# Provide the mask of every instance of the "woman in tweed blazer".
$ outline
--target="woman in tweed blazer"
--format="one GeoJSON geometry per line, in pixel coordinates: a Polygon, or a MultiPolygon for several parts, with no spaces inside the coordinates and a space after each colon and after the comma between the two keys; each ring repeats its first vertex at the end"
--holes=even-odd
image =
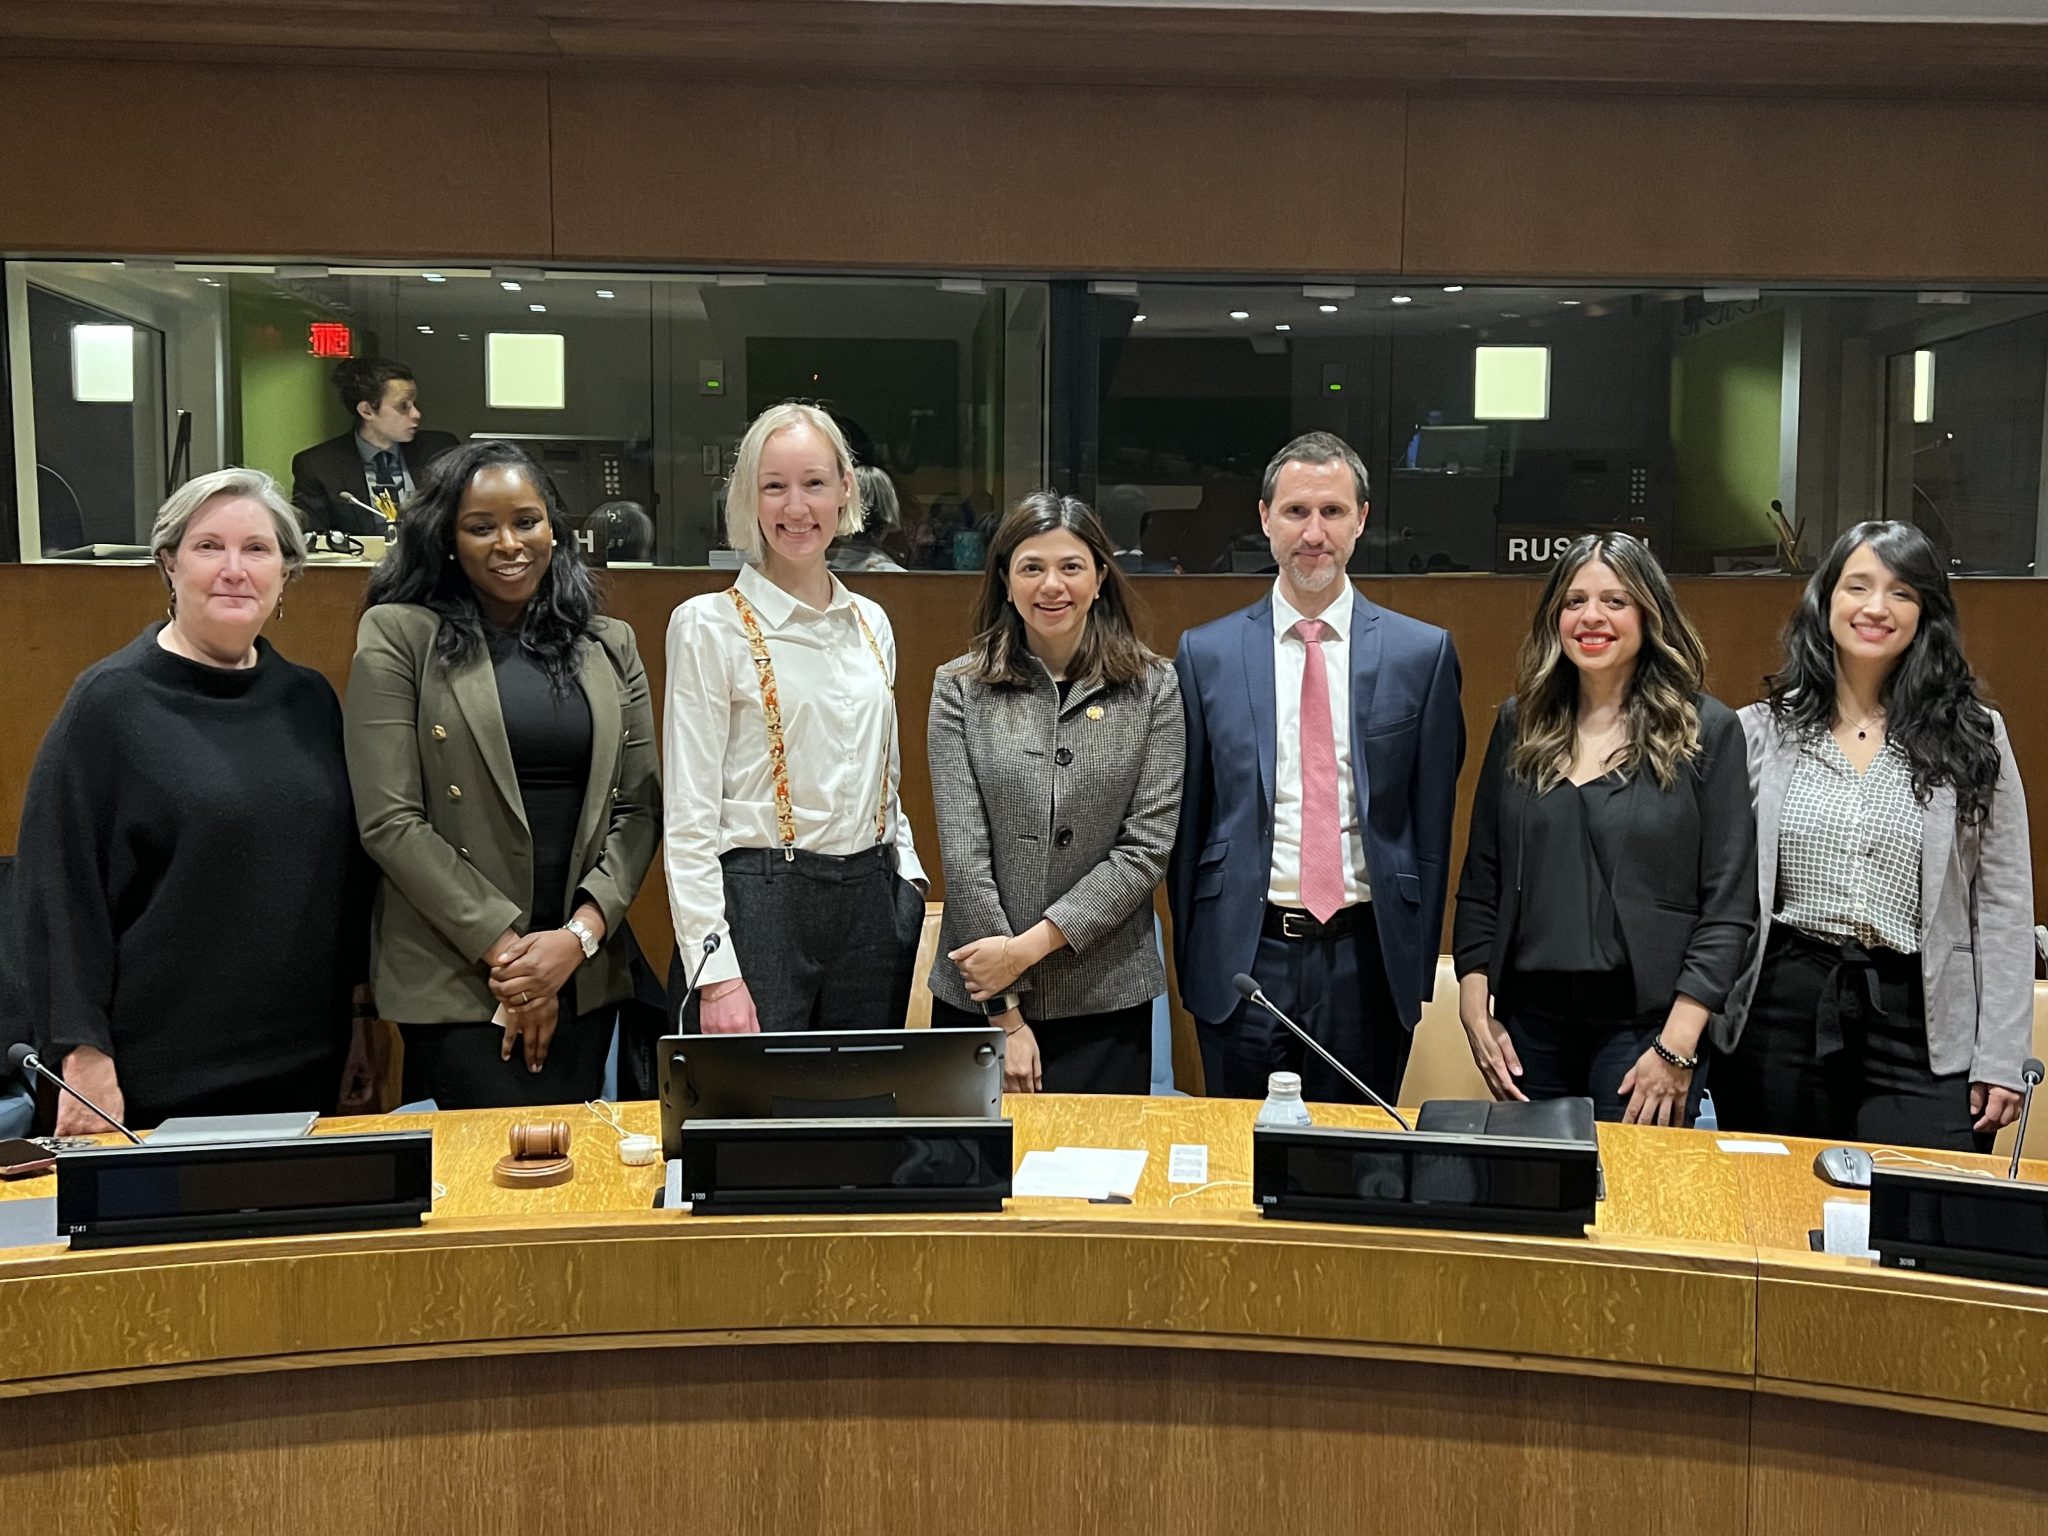
{"type": "Polygon", "coordinates": [[[1785,635],[1786,657],[1765,701],[1742,710],[1758,836],[1758,889],[1764,920],[1746,970],[1713,1028],[1723,1059],[1711,1083],[1724,1129],[1981,1151],[2017,1113],[2032,1021],[2034,908],[2026,801],[2002,718],[1984,703],[1962,649],[1950,581],[1926,534],[1904,523],[1866,522],[1844,532],[1810,580],[1785,635]]]}
{"type": "Polygon", "coordinates": [[[1005,1085],[1009,1090],[1143,1094],[1149,1089],[1152,1002],[1166,986],[1152,919],[1152,901],[1173,844],[1183,771],[1184,722],[1174,668],[1142,646],[1132,626],[1132,591],[1095,516],[1083,503],[1049,491],[1028,496],[1002,521],[989,553],[971,650],[937,672],[929,718],[928,743],[945,883],[940,953],[930,978],[934,1027],[998,1023],[1006,1030],[1005,1085]]]}

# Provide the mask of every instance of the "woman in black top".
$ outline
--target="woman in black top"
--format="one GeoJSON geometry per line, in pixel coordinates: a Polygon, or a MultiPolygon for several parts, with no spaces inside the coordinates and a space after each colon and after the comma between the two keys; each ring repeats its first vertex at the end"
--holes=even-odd
{"type": "Polygon", "coordinates": [[[1461,1018],[1476,1063],[1499,1100],[1589,1096],[1602,1119],[1685,1125],[1698,1106],[1700,1044],[1709,1017],[1733,988],[1756,924],[1755,857],[1743,736],[1734,714],[1702,691],[1705,651],[1648,547],[1625,533],[1582,536],[1563,555],[1544,589],[1520,657],[1517,693],[1499,709],[1475,798],[1454,927],[1461,1018]]]}
{"type": "MultiPolygon", "coordinates": [[[[322,675],[284,660],[261,635],[307,552],[296,518],[267,475],[237,467],[192,479],[164,504],[154,524],[152,550],[170,588],[169,618],[80,676],[40,748],[24,806],[14,901],[22,917],[25,996],[43,1059],[108,1113],[144,1128],[176,1115],[366,1108],[373,1085],[366,970],[370,871],[356,839],[335,693],[322,675]]],[[[99,1119],[66,1094],[58,1099],[59,1134],[106,1130],[99,1119]]]]}
{"type": "Polygon", "coordinates": [[[627,993],[636,950],[625,916],[654,852],[659,792],[646,683],[629,626],[599,615],[597,593],[551,485],[519,446],[483,441],[437,459],[405,515],[396,548],[370,581],[346,706],[348,758],[364,844],[383,871],[374,954],[382,1007],[399,1022],[405,1045],[405,1095],[455,1107],[570,1102],[599,1094],[618,1001],[627,993]]]}

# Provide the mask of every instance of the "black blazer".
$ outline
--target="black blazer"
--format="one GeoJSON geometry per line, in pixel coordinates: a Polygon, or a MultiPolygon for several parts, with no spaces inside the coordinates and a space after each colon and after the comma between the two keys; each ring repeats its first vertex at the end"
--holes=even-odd
{"type": "MultiPolygon", "coordinates": [[[[1738,717],[1719,701],[1698,694],[1702,750],[1665,791],[1647,771],[1634,775],[1623,790],[1622,846],[1599,849],[1613,874],[1612,895],[1632,973],[1639,1012],[1663,1011],[1680,992],[1715,1010],[1722,1008],[1740,975],[1757,926],[1756,854],[1745,739],[1738,717]]],[[[1484,970],[1497,995],[1512,951],[1523,883],[1522,833],[1532,791],[1508,773],[1515,736],[1516,702],[1511,699],[1500,705],[1473,803],[1469,839],[1457,897],[1453,948],[1458,976],[1484,970]]]]}
{"type": "MultiPolygon", "coordinates": [[[[370,513],[339,499],[343,490],[367,502],[368,482],[353,430],[300,452],[294,457],[292,501],[301,510],[308,530],[334,530],[383,536],[386,530],[370,513]]],[[[417,483],[432,460],[457,445],[457,439],[449,433],[420,430],[410,442],[400,445],[401,457],[411,478],[417,483]]]]}

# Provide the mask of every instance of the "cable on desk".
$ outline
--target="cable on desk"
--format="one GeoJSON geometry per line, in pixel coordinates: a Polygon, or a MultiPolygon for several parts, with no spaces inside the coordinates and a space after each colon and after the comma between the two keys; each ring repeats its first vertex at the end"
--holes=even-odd
{"type": "Polygon", "coordinates": [[[1215,1188],[1234,1187],[1251,1188],[1251,1180],[1224,1180],[1208,1182],[1180,1192],[1169,1197],[1169,1207],[1183,1199],[1215,1188]]]}

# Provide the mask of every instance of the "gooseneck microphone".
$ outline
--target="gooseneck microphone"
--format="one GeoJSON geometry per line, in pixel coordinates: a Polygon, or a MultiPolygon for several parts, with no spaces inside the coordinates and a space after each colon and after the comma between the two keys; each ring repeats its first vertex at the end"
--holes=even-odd
{"type": "Polygon", "coordinates": [[[1413,1127],[1396,1109],[1342,1064],[1336,1057],[1266,998],[1256,981],[1247,973],[1239,973],[1233,978],[1236,988],[1244,998],[1267,1012],[1300,1039],[1372,1103],[1390,1115],[1404,1131],[1412,1131],[1413,1127]]]}
{"type": "Polygon", "coordinates": [[[721,934],[713,933],[706,936],[702,943],[702,953],[678,1006],[677,1013],[678,1028],[682,1014],[692,997],[697,993],[702,973],[714,953],[722,946],[721,934]]]}
{"type": "Polygon", "coordinates": [[[2044,1068],[2041,1059],[2029,1057],[2022,1065],[2023,1100],[2018,1118],[2011,1161],[2008,1172],[2008,1180],[2017,1180],[2034,1090],[2043,1080],[2044,1068]]]}
{"type": "Polygon", "coordinates": [[[60,1076],[47,1069],[39,1060],[32,1047],[26,1043],[17,1043],[8,1050],[7,1060],[11,1070],[39,1075],[84,1105],[135,1145],[144,1145],[143,1139],[101,1108],[60,1076]]]}

